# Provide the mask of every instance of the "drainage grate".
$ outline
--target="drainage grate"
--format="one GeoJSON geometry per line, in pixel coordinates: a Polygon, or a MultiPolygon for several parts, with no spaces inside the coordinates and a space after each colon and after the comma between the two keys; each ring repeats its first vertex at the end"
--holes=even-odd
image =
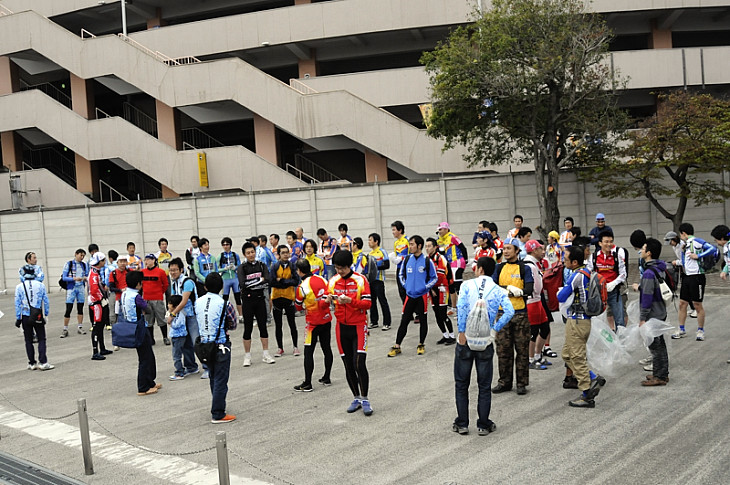
{"type": "Polygon", "coordinates": [[[35,464],[2,452],[0,452],[0,483],[16,485],[16,484],[29,485],[84,485],[83,482],[78,481],[54,472],[35,464]]]}

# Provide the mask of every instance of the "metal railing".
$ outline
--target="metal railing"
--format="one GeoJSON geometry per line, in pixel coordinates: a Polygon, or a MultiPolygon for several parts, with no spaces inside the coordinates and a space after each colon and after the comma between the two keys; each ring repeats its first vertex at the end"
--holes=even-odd
{"type": "Polygon", "coordinates": [[[109,201],[109,202],[120,201],[129,201],[129,199],[120,192],[115,189],[109,184],[103,181],[104,180],[99,180],[100,202],[104,202],[109,201]],[[104,197],[108,194],[108,198],[104,197]]]}
{"type": "Polygon", "coordinates": [[[128,193],[133,194],[137,194],[137,199],[155,199],[162,198],[162,191],[154,185],[145,179],[139,174],[133,171],[128,171],[128,193]]]}
{"type": "Polygon", "coordinates": [[[14,12],[8,9],[8,8],[1,5],[0,6],[0,16],[11,15],[14,13],[14,12]]]}
{"type": "Polygon", "coordinates": [[[101,119],[113,117],[99,108],[95,108],[96,118],[97,119],[101,119]]]}
{"type": "Polygon", "coordinates": [[[311,160],[300,154],[296,154],[294,160],[294,164],[286,164],[287,171],[288,171],[302,180],[309,183],[317,183],[342,181],[342,179],[333,173],[311,160]],[[293,170],[288,169],[290,166],[293,170]]]}
{"type": "Polygon", "coordinates": [[[96,35],[93,34],[87,30],[82,28],[80,32],[81,37],[82,39],[91,38],[96,38],[96,35]]]}
{"type": "Polygon", "coordinates": [[[117,34],[119,38],[135,47],[143,52],[168,65],[175,66],[184,64],[199,63],[202,61],[192,56],[185,56],[176,58],[172,58],[158,51],[155,51],[143,45],[127,36],[122,33],[117,34]]]}
{"type": "Polygon", "coordinates": [[[190,149],[205,149],[222,147],[226,145],[200,129],[196,127],[181,129],[181,133],[183,144],[183,150],[190,149]],[[186,148],[186,144],[191,148],[186,148]]]}
{"type": "Polygon", "coordinates": [[[75,162],[67,158],[61,151],[54,147],[38,148],[33,148],[24,143],[23,148],[24,165],[34,169],[41,168],[45,168],[63,180],[71,186],[76,187],[76,171],[75,162]]]}
{"type": "Polygon", "coordinates": [[[127,102],[123,102],[123,118],[152,136],[157,137],[158,132],[157,125],[157,121],[152,117],[143,112],[143,111],[127,102]]]}
{"type": "Polygon", "coordinates": [[[38,90],[70,109],[72,108],[72,100],[70,96],[55,86],[49,83],[44,83],[33,85],[31,85],[22,80],[20,82],[20,87],[21,91],[38,90]]]}
{"type": "Polygon", "coordinates": [[[315,94],[319,92],[317,91],[298,80],[299,79],[290,78],[289,83],[290,87],[302,94],[315,94]]]}

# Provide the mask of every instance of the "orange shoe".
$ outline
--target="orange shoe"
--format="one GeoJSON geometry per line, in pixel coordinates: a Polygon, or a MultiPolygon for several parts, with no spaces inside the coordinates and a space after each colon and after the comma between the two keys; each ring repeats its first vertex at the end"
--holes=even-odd
{"type": "Polygon", "coordinates": [[[216,424],[224,423],[228,423],[236,420],[236,416],[227,414],[222,418],[220,419],[213,419],[212,418],[211,423],[216,424]]]}
{"type": "Polygon", "coordinates": [[[153,387],[151,388],[145,392],[137,392],[138,396],[143,396],[155,394],[158,392],[159,388],[155,387],[153,387]]]}

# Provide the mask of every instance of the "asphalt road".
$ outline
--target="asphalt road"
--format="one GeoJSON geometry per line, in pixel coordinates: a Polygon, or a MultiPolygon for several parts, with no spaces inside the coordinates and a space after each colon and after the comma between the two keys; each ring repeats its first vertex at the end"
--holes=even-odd
{"type": "MultiPolygon", "coordinates": [[[[426,355],[416,356],[417,326],[411,324],[400,357],[386,358],[396,332],[373,331],[369,341],[370,397],[375,413],[369,417],[344,412],[351,399],[341,360],[335,358],[332,387],[315,386],[315,392],[302,394],[291,389],[303,379],[302,357],[292,357],[288,328],[284,333],[287,354],[272,365],[262,364],[260,344],[254,339],[254,365],[244,369],[240,327],[231,337],[234,343],[227,409],[239,419],[227,425],[211,425],[209,383],[195,376],[176,383],[166,380],[172,372],[171,347],[155,345],[159,381],[165,386],[155,396],[137,397],[135,383],[137,359],[134,350],[120,350],[103,362],[91,361],[90,335],[60,339],[63,294],[52,294],[52,315],[48,327],[49,360],[57,369],[45,372],[27,370],[23,342],[13,323],[12,296],[0,296],[0,344],[2,351],[0,374],[0,449],[87,483],[122,484],[217,483],[215,450],[182,456],[158,455],[137,447],[168,453],[189,452],[213,447],[217,430],[227,432],[232,483],[317,484],[344,483],[416,483],[441,484],[510,483],[593,484],[616,483],[667,484],[730,484],[730,412],[727,401],[730,379],[726,361],[730,356],[727,295],[707,297],[706,342],[693,341],[695,320],[689,320],[690,337],[670,344],[670,385],[643,389],[639,384],[645,373],[638,364],[624,368],[620,377],[611,378],[597,399],[596,409],[570,409],[567,404],[578,392],[562,389],[563,368],[559,357],[548,371],[531,371],[529,393],[519,397],[513,392],[492,396],[492,417],[499,429],[485,438],[476,435],[476,382],[472,383],[472,433],[464,437],[450,431],[455,414],[453,395],[453,347],[436,346],[439,334],[431,313],[426,355]],[[95,475],[85,476],[79,440],[77,415],[50,421],[32,417],[57,417],[75,411],[77,398],[86,398],[91,422],[95,475]]],[[[553,324],[552,347],[559,351],[563,341],[563,324],[553,324]]],[[[315,352],[315,379],[323,371],[321,352],[315,352]]],[[[391,304],[397,301],[394,285],[388,284],[391,304]]],[[[301,341],[303,318],[297,318],[301,341]]],[[[669,318],[676,323],[674,310],[669,318]]]]}

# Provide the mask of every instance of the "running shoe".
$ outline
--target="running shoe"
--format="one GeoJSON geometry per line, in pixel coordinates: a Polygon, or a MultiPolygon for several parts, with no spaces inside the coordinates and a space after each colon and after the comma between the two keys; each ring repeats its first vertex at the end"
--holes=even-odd
{"type": "Polygon", "coordinates": [[[210,377],[209,372],[208,370],[204,370],[201,376],[201,379],[209,379],[210,377]]]}
{"type": "Polygon", "coordinates": [[[55,366],[51,364],[47,363],[42,363],[44,364],[38,364],[36,368],[42,371],[51,370],[55,368],[55,366]]]}
{"type": "Polygon", "coordinates": [[[425,345],[423,344],[419,344],[417,347],[417,355],[424,355],[425,353],[425,345]]]}
{"type": "Polygon", "coordinates": [[[251,360],[250,356],[244,356],[243,367],[247,367],[251,366],[251,360]]]}
{"type": "Polygon", "coordinates": [[[365,416],[369,416],[373,414],[373,410],[369,402],[369,400],[365,399],[364,398],[361,402],[361,406],[364,414],[365,416]]]}
{"type": "Polygon", "coordinates": [[[169,377],[170,382],[171,381],[177,381],[184,380],[185,376],[183,375],[173,375],[169,377]]]}
{"type": "Polygon", "coordinates": [[[236,416],[226,414],[223,418],[219,419],[211,419],[211,423],[216,424],[230,423],[231,422],[236,420],[236,416]]]}
{"type": "Polygon", "coordinates": [[[112,327],[111,325],[106,325],[105,328],[105,330],[110,331],[111,331],[112,327]]]}
{"type": "Polygon", "coordinates": [[[601,389],[607,383],[606,379],[599,375],[596,375],[595,379],[592,380],[589,388],[586,394],[586,398],[592,401],[599,393],[601,389]]]}
{"type": "Polygon", "coordinates": [[[704,341],[705,339],[705,334],[703,329],[698,329],[696,335],[696,340],[699,341],[704,341]]]}
{"type": "Polygon", "coordinates": [[[391,326],[389,325],[385,325],[382,327],[382,331],[386,331],[390,330],[391,326]]]}
{"type": "Polygon", "coordinates": [[[478,435],[481,436],[485,436],[495,431],[496,431],[497,428],[495,423],[490,421],[487,426],[488,427],[482,428],[478,428],[478,435]]]}
{"type": "Polygon", "coordinates": [[[311,384],[307,384],[303,382],[300,385],[294,386],[294,390],[298,392],[312,392],[313,388],[311,384]]]}
{"type": "Polygon", "coordinates": [[[449,338],[447,337],[442,337],[441,339],[437,341],[437,345],[447,344],[446,343],[448,342],[449,338]]]}
{"type": "Polygon", "coordinates": [[[274,357],[279,358],[277,357],[281,357],[285,353],[283,349],[279,348],[274,354],[274,357]]]}
{"type": "Polygon", "coordinates": [[[325,386],[329,386],[332,384],[330,379],[328,378],[323,378],[325,377],[318,379],[318,382],[325,386]]]}
{"type": "Polygon", "coordinates": [[[106,358],[106,357],[98,353],[96,353],[92,355],[91,360],[105,360],[106,358]]]}
{"type": "Polygon", "coordinates": [[[191,372],[186,371],[184,374],[185,377],[189,376],[187,375],[191,375],[198,374],[200,372],[200,368],[197,368],[193,371],[189,371],[191,372]]]}
{"type": "Polygon", "coordinates": [[[469,433],[468,427],[460,427],[455,423],[453,424],[452,425],[452,431],[453,431],[461,435],[468,435],[469,433]]]}
{"type": "Polygon", "coordinates": [[[113,351],[106,349],[100,351],[100,354],[106,356],[104,355],[109,355],[113,354],[113,351]]]}
{"type": "Polygon", "coordinates": [[[643,369],[648,372],[654,371],[653,370],[653,362],[650,362],[650,363],[644,366],[643,369]]]}
{"type": "Polygon", "coordinates": [[[298,348],[295,347],[293,352],[293,356],[300,356],[301,354],[301,353],[298,348]]]}
{"type": "Polygon", "coordinates": [[[270,354],[266,354],[264,355],[263,356],[262,361],[267,364],[274,364],[275,362],[274,358],[269,355],[270,354]]]}
{"type": "Polygon", "coordinates": [[[456,339],[452,337],[450,337],[446,340],[448,341],[445,343],[446,346],[453,345],[456,343],[456,339]]]}
{"type": "Polygon", "coordinates": [[[32,371],[38,369],[38,368],[37,364],[33,363],[35,364],[28,364],[27,369],[32,371]]]}
{"type": "Polygon", "coordinates": [[[168,345],[167,346],[171,345],[171,342],[169,338],[165,337],[163,339],[164,345],[168,345]]]}
{"type": "Polygon", "coordinates": [[[62,335],[61,333],[60,338],[65,338],[69,336],[69,333],[67,329],[65,329],[62,331],[62,335]]]}
{"type": "Polygon", "coordinates": [[[119,351],[120,349],[120,347],[116,346],[114,346],[113,349],[115,351],[119,351]]]}
{"type": "Polygon", "coordinates": [[[532,370],[547,370],[547,366],[542,364],[541,361],[533,361],[529,363],[529,369],[532,370]]]}
{"type": "Polygon", "coordinates": [[[568,402],[570,407],[587,408],[595,408],[595,401],[582,395],[574,400],[568,402]]]}
{"type": "Polygon", "coordinates": [[[85,335],[86,333],[86,331],[82,328],[84,327],[79,326],[77,329],[77,333],[81,335],[85,335]]]}
{"type": "Polygon", "coordinates": [[[651,356],[648,357],[639,361],[639,365],[643,365],[642,366],[650,364],[653,362],[653,357],[651,356]]]}
{"type": "Polygon", "coordinates": [[[678,339],[682,338],[686,336],[686,331],[682,329],[678,329],[676,332],[671,335],[671,338],[674,339],[678,339]]]}
{"type": "Polygon", "coordinates": [[[401,348],[393,346],[386,356],[390,357],[394,357],[401,353],[402,352],[401,348]]]}
{"type": "Polygon", "coordinates": [[[377,328],[379,327],[379,324],[377,323],[371,323],[369,326],[370,329],[377,328]]]}
{"type": "Polygon", "coordinates": [[[353,413],[362,407],[361,403],[361,399],[355,398],[347,409],[346,411],[349,413],[353,413]]]}
{"type": "Polygon", "coordinates": [[[698,317],[696,308],[695,310],[694,308],[692,311],[687,314],[692,318],[696,318],[698,317]]]}

